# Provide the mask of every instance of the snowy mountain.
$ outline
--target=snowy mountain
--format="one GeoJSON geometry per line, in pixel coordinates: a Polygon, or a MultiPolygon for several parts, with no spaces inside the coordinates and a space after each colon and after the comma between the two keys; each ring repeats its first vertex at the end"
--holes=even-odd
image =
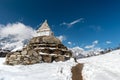
{"type": "Polygon", "coordinates": [[[30,27],[25,25],[21,23],[15,23],[15,24],[1,25],[0,26],[0,48],[3,49],[12,50],[16,48],[18,49],[19,47],[19,49],[23,47],[28,41],[28,40],[34,36],[35,34],[35,30],[30,27]]]}
{"type": "Polygon", "coordinates": [[[81,58],[90,57],[91,56],[95,56],[101,54],[100,52],[105,50],[101,49],[102,48],[94,48],[87,50],[82,49],[84,48],[76,47],[72,47],[74,48],[69,48],[69,50],[70,50],[73,52],[73,56],[78,59],[81,58]]]}
{"type": "Polygon", "coordinates": [[[8,36],[0,38],[0,47],[3,49],[12,50],[18,47],[21,47],[25,45],[28,41],[28,39],[22,40],[20,40],[16,39],[16,35],[8,35],[8,36]]]}

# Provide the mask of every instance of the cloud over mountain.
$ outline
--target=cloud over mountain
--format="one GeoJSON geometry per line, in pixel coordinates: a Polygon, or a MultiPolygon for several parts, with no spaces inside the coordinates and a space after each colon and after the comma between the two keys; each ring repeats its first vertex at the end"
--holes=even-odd
{"type": "Polygon", "coordinates": [[[13,24],[10,23],[6,25],[0,25],[0,40],[1,44],[0,42],[0,48],[6,49],[10,49],[11,50],[18,47],[22,47],[26,42],[27,41],[33,36],[35,35],[35,30],[33,29],[29,26],[27,26],[22,23],[18,23],[20,22],[16,23],[11,23],[13,24]]]}

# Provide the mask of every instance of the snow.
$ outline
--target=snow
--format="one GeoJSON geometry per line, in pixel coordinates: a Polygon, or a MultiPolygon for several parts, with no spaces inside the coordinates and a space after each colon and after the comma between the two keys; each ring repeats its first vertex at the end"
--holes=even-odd
{"type": "Polygon", "coordinates": [[[120,72],[119,68],[120,70],[120,64],[119,66],[120,60],[120,50],[117,50],[113,51],[109,53],[102,55],[92,57],[88,58],[80,59],[77,61],[80,63],[84,63],[83,72],[82,70],[83,78],[86,80],[120,80],[120,72]]]}
{"type": "MultiPolygon", "coordinates": [[[[48,55],[48,53],[39,52],[39,54],[44,55],[48,55]]],[[[53,56],[54,55],[58,55],[56,54],[49,54],[49,55],[53,56]]]]}
{"type": "Polygon", "coordinates": [[[60,62],[46,63],[42,63],[31,65],[24,66],[24,65],[11,66],[5,65],[3,63],[5,60],[5,58],[0,58],[0,80],[27,80],[25,79],[30,80],[72,80],[71,77],[72,76],[71,71],[72,66],[74,66],[76,64],[72,58],[71,60],[64,62],[60,62]]]}
{"type": "MultiPolygon", "coordinates": [[[[31,65],[24,66],[24,65],[11,66],[5,65],[3,64],[5,60],[5,58],[0,58],[0,80],[27,80],[25,79],[32,80],[72,80],[71,77],[72,77],[71,68],[77,64],[77,63],[74,62],[73,58],[65,62],[60,62],[46,63],[42,63],[31,65]]],[[[83,79],[86,80],[120,80],[120,64],[119,66],[120,60],[120,50],[115,50],[111,52],[109,52],[109,53],[97,56],[95,56],[87,58],[77,59],[78,63],[83,63],[84,65],[82,72],[83,79]]],[[[78,50],[82,50],[82,49],[76,48],[75,50],[77,54],[80,51],[78,50]]],[[[40,54],[44,54],[46,53],[42,53],[40,54]]]]}
{"type": "Polygon", "coordinates": [[[19,47],[14,48],[11,52],[19,51],[23,49],[23,46],[19,46],[19,47]]]}
{"type": "MultiPolygon", "coordinates": [[[[99,55],[102,50],[103,52],[103,49],[99,48],[93,48],[88,50],[84,50],[84,49],[77,46],[78,47],[69,48],[69,51],[70,49],[73,53],[73,57],[74,57],[78,59],[80,58],[84,58],[90,56],[94,56],[99,55]]],[[[94,43],[97,43],[97,41],[94,41],[94,43]]]]}
{"type": "Polygon", "coordinates": [[[16,22],[18,23],[10,23],[6,25],[0,25],[0,48],[3,49],[12,50],[16,48],[17,50],[18,47],[22,47],[26,44],[27,44],[30,39],[34,36],[36,35],[36,31],[33,29],[32,28],[32,27],[25,25],[22,23],[16,22]]]}

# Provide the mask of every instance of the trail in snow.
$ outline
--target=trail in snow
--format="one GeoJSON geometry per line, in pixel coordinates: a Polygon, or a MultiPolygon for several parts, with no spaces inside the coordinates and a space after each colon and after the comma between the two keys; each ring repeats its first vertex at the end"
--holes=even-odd
{"type": "Polygon", "coordinates": [[[71,70],[72,72],[72,80],[83,80],[82,72],[83,66],[83,64],[78,63],[77,65],[73,66],[71,70]]]}

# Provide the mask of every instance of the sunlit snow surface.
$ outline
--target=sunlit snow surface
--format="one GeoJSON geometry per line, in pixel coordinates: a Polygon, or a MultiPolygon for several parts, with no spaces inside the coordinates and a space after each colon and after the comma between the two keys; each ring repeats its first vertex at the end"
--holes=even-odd
{"type": "Polygon", "coordinates": [[[117,51],[110,52],[110,53],[98,56],[96,56],[89,58],[79,59],[78,62],[83,63],[85,63],[84,66],[82,73],[83,73],[84,80],[120,80],[120,50],[115,50],[117,51]]]}
{"type": "Polygon", "coordinates": [[[71,77],[72,75],[71,71],[71,67],[75,65],[76,64],[73,60],[72,58],[71,60],[64,62],[59,62],[55,63],[57,62],[49,63],[43,63],[31,65],[24,66],[24,65],[11,66],[5,65],[3,63],[5,59],[4,58],[0,58],[0,80],[72,80],[71,77]]]}
{"type": "MultiPolygon", "coordinates": [[[[21,65],[13,66],[4,65],[3,63],[5,60],[5,58],[0,58],[0,80],[73,80],[71,79],[72,75],[71,70],[72,66],[75,66],[76,64],[73,60],[72,58],[71,60],[64,62],[59,62],[47,63],[43,63],[31,65],[25,66],[21,65]]],[[[117,50],[106,54],[92,57],[88,58],[79,59],[78,62],[80,63],[84,63],[84,67],[83,68],[82,73],[84,80],[120,80],[120,50],[117,50]]]]}

